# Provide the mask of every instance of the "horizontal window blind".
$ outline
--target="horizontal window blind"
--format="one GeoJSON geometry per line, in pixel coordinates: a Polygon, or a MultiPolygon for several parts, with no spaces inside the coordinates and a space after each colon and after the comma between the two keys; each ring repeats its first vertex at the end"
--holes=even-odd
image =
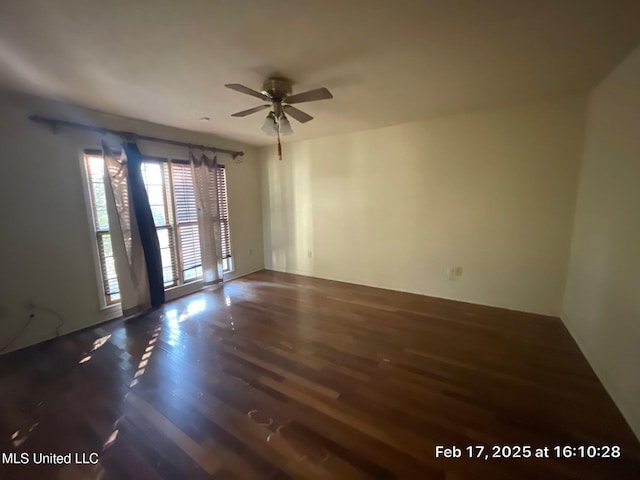
{"type": "MultiPolygon", "coordinates": [[[[180,160],[169,161],[156,158],[150,158],[143,161],[141,168],[143,178],[158,236],[163,270],[164,286],[168,288],[197,280],[202,278],[202,267],[200,231],[193,173],[190,163],[180,160]]],[[[104,180],[105,168],[101,150],[85,151],[85,161],[90,193],[91,207],[104,294],[107,305],[118,303],[120,299],[113,249],[110,233],[104,180]]],[[[215,170],[209,171],[209,200],[217,209],[221,232],[221,244],[223,271],[232,270],[232,262],[225,166],[221,165],[215,170]]]]}
{"type": "Polygon", "coordinates": [[[169,172],[169,167],[167,163],[159,160],[146,160],[142,162],[141,171],[160,245],[164,287],[166,288],[178,285],[177,265],[175,249],[175,235],[173,227],[173,214],[171,206],[171,194],[169,172]]]}
{"type": "Polygon", "coordinates": [[[176,209],[177,223],[197,223],[198,219],[197,216],[198,212],[195,195],[193,179],[191,168],[189,164],[172,162],[171,166],[173,182],[173,187],[176,209]]]}
{"type": "Polygon", "coordinates": [[[219,166],[216,177],[217,191],[217,198],[219,209],[219,213],[221,232],[222,258],[225,259],[231,257],[231,247],[229,225],[228,204],[226,182],[226,172],[224,166],[219,166]]]}
{"type": "Polygon", "coordinates": [[[111,238],[109,232],[109,221],[107,211],[105,186],[104,181],[104,162],[100,151],[100,155],[94,154],[85,154],[85,164],[87,172],[90,193],[94,228],[96,236],[102,281],[106,304],[110,305],[118,302],[120,298],[111,238]]]}
{"type": "Polygon", "coordinates": [[[105,289],[105,294],[110,296],[112,295],[119,294],[119,286],[116,273],[110,234],[107,232],[97,232],[97,236],[99,253],[103,280],[105,289]]]}
{"type": "Polygon", "coordinates": [[[183,271],[189,270],[201,266],[202,262],[201,257],[199,229],[197,224],[193,225],[186,224],[188,225],[178,225],[178,232],[180,247],[180,251],[182,259],[182,267],[183,271]]]}
{"type": "Polygon", "coordinates": [[[182,281],[189,281],[201,276],[201,263],[200,234],[198,224],[198,210],[196,200],[191,165],[172,161],[171,165],[176,215],[176,220],[179,250],[182,268],[182,281]]]}

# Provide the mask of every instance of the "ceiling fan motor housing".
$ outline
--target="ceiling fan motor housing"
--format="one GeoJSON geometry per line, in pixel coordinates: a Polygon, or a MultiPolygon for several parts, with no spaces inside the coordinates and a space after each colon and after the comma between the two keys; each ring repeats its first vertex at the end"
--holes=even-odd
{"type": "Polygon", "coordinates": [[[292,91],[292,85],[291,81],[285,79],[279,78],[270,78],[264,81],[262,89],[262,93],[267,95],[271,97],[274,101],[283,101],[287,96],[291,95],[292,91]]]}
{"type": "Polygon", "coordinates": [[[233,117],[244,117],[258,112],[271,107],[271,112],[275,121],[283,120],[286,126],[288,123],[285,113],[301,123],[305,123],[313,119],[312,116],[296,108],[291,104],[295,104],[330,99],[334,97],[329,90],[323,87],[307,91],[292,95],[292,82],[288,79],[276,77],[271,77],[264,81],[261,93],[241,84],[234,83],[225,84],[226,87],[244,94],[256,97],[263,101],[270,102],[271,106],[268,103],[232,114],[233,117]]]}

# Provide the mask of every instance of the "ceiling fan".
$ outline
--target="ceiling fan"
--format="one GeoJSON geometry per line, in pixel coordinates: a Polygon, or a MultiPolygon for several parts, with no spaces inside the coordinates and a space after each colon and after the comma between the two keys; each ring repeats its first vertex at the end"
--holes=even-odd
{"type": "Polygon", "coordinates": [[[269,103],[232,114],[233,117],[244,117],[271,107],[262,127],[263,131],[269,135],[278,137],[278,150],[281,159],[281,150],[279,138],[280,134],[289,135],[293,133],[287,114],[303,124],[309,121],[314,117],[293,106],[295,104],[334,98],[327,88],[320,88],[292,95],[292,82],[282,78],[268,78],[263,83],[262,91],[259,92],[240,84],[224,84],[227,88],[256,97],[269,103]]]}

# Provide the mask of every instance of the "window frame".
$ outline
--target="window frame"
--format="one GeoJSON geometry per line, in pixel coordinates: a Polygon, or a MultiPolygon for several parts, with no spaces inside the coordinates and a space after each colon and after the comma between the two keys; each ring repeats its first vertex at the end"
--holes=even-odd
{"type": "Polygon", "coordinates": [[[88,210],[94,246],[94,253],[98,268],[96,274],[100,282],[98,282],[102,299],[102,306],[106,308],[115,306],[120,304],[120,297],[116,294],[118,298],[113,298],[115,295],[108,293],[107,286],[109,282],[107,274],[106,257],[104,254],[104,235],[110,235],[110,230],[99,228],[97,218],[97,205],[94,190],[91,179],[91,173],[88,158],[102,158],[103,154],[101,150],[89,149],[84,149],[82,156],[82,161],[85,173],[84,177],[85,185],[85,192],[88,192],[89,198],[88,210]]]}
{"type": "MultiPolygon", "coordinates": [[[[176,298],[182,295],[196,291],[202,286],[202,274],[191,280],[184,281],[182,254],[178,229],[180,225],[177,216],[177,206],[173,174],[171,163],[190,164],[188,160],[181,159],[145,156],[142,163],[158,163],[162,165],[163,191],[166,224],[155,227],[157,231],[167,229],[171,252],[173,275],[173,283],[164,287],[168,298],[176,298]]],[[[101,247],[104,243],[103,237],[110,234],[110,230],[99,229],[96,219],[96,200],[87,157],[103,157],[102,149],[86,148],[80,151],[80,161],[83,172],[82,179],[85,195],[87,212],[89,220],[93,246],[94,262],[96,267],[96,278],[101,299],[101,306],[103,310],[120,309],[121,302],[120,298],[114,299],[112,294],[107,293],[106,258],[101,247]]],[[[226,170],[223,164],[218,165],[224,176],[223,183],[227,210],[224,218],[220,215],[221,228],[224,221],[227,234],[229,256],[223,260],[223,275],[233,272],[233,259],[231,245],[231,238],[228,203],[228,190],[226,180],[226,170]]],[[[197,225],[197,221],[187,223],[197,225]]]]}

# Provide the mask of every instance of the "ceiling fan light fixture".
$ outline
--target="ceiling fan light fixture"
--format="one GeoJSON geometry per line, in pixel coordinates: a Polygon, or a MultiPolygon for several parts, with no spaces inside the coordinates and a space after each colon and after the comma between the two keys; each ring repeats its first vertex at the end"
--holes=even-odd
{"type": "Polygon", "coordinates": [[[294,132],[288,119],[283,113],[279,120],[279,130],[281,135],[285,136],[293,134],[294,132]]]}
{"type": "Polygon", "coordinates": [[[269,112],[265,120],[261,129],[269,136],[277,136],[278,131],[275,116],[273,112],[269,112]]]}
{"type": "Polygon", "coordinates": [[[294,133],[289,120],[285,115],[285,111],[298,122],[303,123],[313,120],[312,116],[291,105],[334,98],[327,88],[322,87],[292,95],[291,81],[283,78],[272,77],[265,80],[261,93],[241,84],[225,84],[226,87],[235,91],[258,98],[269,103],[231,114],[232,117],[244,117],[266,109],[271,108],[261,128],[267,135],[277,137],[278,157],[282,161],[282,149],[280,136],[290,135],[294,133]]]}

